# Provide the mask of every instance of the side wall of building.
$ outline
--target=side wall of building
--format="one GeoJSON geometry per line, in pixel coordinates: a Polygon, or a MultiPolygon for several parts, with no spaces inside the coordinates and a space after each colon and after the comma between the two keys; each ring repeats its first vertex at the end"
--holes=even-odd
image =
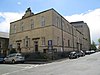
{"type": "Polygon", "coordinates": [[[65,18],[55,11],[53,11],[52,15],[53,13],[53,27],[54,25],[53,30],[53,34],[54,48],[57,48],[58,51],[67,51],[65,52],[69,51],[78,50],[83,50],[82,47],[83,43],[82,39],[83,41],[83,33],[69,23],[65,18]]]}
{"type": "Polygon", "coordinates": [[[78,29],[78,31],[80,31],[83,35],[82,41],[83,45],[82,43],[82,49],[85,50],[89,50],[90,48],[91,41],[89,40],[91,40],[90,37],[90,31],[88,25],[82,21],[78,21],[80,22],[75,22],[71,23],[74,27],[78,29]]]}
{"type": "Polygon", "coordinates": [[[3,56],[1,55],[6,56],[8,52],[9,39],[10,38],[6,38],[0,37],[0,55],[3,56]]]}

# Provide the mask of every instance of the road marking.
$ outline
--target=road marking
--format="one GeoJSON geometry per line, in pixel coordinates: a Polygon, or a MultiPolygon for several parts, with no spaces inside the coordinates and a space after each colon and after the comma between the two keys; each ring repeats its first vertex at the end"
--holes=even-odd
{"type": "Polygon", "coordinates": [[[8,75],[14,73],[25,70],[26,69],[22,69],[18,70],[11,72],[5,73],[1,75],[8,75]]]}
{"type": "Polygon", "coordinates": [[[16,65],[7,65],[5,66],[15,67],[20,68],[24,68],[24,67],[16,65]]]}
{"type": "MultiPolygon", "coordinates": [[[[24,69],[21,69],[10,72],[2,74],[3,75],[7,75],[18,72],[30,69],[36,67],[40,66],[38,65],[31,65],[24,67],[19,67],[24,69]]],[[[13,66],[11,67],[17,67],[15,66],[11,65],[13,66]]]]}
{"type": "Polygon", "coordinates": [[[31,69],[31,68],[39,66],[40,65],[29,65],[31,66],[27,66],[23,68],[30,69],[31,69]]]}

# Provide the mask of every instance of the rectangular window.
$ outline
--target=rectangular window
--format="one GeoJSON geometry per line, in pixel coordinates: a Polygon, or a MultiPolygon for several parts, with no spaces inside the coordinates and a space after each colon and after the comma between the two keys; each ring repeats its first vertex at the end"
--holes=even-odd
{"type": "Polygon", "coordinates": [[[44,27],[45,25],[45,19],[43,15],[41,18],[41,26],[44,27]]]}
{"type": "Polygon", "coordinates": [[[23,39],[23,47],[25,47],[25,39],[23,39]]]}
{"type": "Polygon", "coordinates": [[[34,29],[34,22],[32,18],[31,21],[31,29],[34,29]]]}
{"type": "Polygon", "coordinates": [[[21,31],[23,31],[23,25],[21,25],[21,31]]]}
{"type": "Polygon", "coordinates": [[[34,23],[31,24],[31,29],[34,29],[34,23]]]}
{"type": "Polygon", "coordinates": [[[28,47],[30,47],[30,38],[28,38],[28,47]]]}
{"type": "Polygon", "coordinates": [[[24,29],[23,23],[22,21],[20,27],[21,31],[25,30],[24,29]]]}
{"type": "Polygon", "coordinates": [[[14,33],[16,33],[16,25],[14,25],[14,33]]]}
{"type": "Polygon", "coordinates": [[[59,45],[59,37],[57,37],[57,45],[59,45]]]}
{"type": "Polygon", "coordinates": [[[56,19],[57,28],[58,27],[60,27],[60,21],[58,16],[56,19]]]}
{"type": "Polygon", "coordinates": [[[71,26],[69,26],[68,29],[69,29],[69,33],[71,33],[71,26]]]}
{"type": "Polygon", "coordinates": [[[67,23],[66,26],[65,30],[68,32],[69,32],[69,25],[67,23]]]}
{"type": "Polygon", "coordinates": [[[28,47],[28,40],[26,40],[26,47],[28,47]]]}
{"type": "Polygon", "coordinates": [[[70,40],[68,40],[68,47],[70,47],[70,40]]]}
{"type": "Polygon", "coordinates": [[[56,17],[55,21],[56,19],[56,22],[55,26],[59,27],[58,26],[58,17],[56,17]]]}
{"type": "Polygon", "coordinates": [[[21,52],[20,43],[17,43],[17,48],[18,52],[21,52]]]}
{"type": "Polygon", "coordinates": [[[27,35],[25,38],[25,47],[29,47],[30,45],[30,37],[29,39],[27,35]]]}
{"type": "Polygon", "coordinates": [[[45,37],[40,38],[42,39],[42,45],[45,45],[45,37]]]}
{"type": "Polygon", "coordinates": [[[66,29],[65,28],[65,24],[63,20],[62,25],[62,30],[66,29]]]}

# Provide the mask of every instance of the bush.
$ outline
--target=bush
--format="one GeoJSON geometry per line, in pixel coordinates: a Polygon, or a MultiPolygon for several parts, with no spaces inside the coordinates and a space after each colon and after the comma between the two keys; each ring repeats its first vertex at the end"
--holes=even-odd
{"type": "Polygon", "coordinates": [[[16,48],[12,48],[9,53],[12,54],[13,53],[17,53],[15,49],[16,48]]]}

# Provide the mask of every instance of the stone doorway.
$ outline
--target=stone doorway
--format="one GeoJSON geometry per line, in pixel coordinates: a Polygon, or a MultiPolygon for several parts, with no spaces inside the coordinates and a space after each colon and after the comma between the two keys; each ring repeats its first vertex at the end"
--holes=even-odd
{"type": "Polygon", "coordinates": [[[34,41],[35,52],[38,52],[38,41],[34,41]]]}

